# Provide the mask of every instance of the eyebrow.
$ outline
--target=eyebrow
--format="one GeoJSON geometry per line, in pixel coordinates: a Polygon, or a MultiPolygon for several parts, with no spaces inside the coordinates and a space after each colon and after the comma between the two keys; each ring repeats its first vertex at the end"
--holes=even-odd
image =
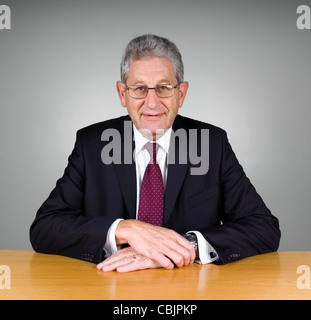
{"type": "MultiPolygon", "coordinates": [[[[163,84],[172,84],[172,82],[166,79],[163,79],[159,81],[156,85],[163,84]]],[[[133,86],[138,86],[140,85],[147,86],[144,81],[137,81],[135,82],[134,82],[133,86]]]]}

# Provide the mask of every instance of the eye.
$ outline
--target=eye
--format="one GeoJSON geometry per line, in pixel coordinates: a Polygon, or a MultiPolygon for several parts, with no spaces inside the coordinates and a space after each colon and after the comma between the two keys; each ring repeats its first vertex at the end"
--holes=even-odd
{"type": "Polygon", "coordinates": [[[134,89],[136,92],[145,92],[146,90],[146,86],[139,86],[134,89]]]}
{"type": "Polygon", "coordinates": [[[171,85],[159,85],[158,87],[158,91],[163,92],[169,91],[172,87],[171,85]]]}

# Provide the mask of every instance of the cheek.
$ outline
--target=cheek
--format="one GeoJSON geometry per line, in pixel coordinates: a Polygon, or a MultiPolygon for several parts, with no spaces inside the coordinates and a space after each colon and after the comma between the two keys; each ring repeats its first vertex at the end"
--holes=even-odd
{"type": "Polygon", "coordinates": [[[138,100],[136,103],[132,101],[130,102],[132,103],[127,102],[127,109],[129,114],[135,117],[138,117],[140,113],[141,107],[142,109],[143,104],[138,102],[138,100]]]}
{"type": "Polygon", "coordinates": [[[175,99],[177,100],[173,100],[175,101],[169,105],[169,110],[171,115],[176,115],[178,113],[179,107],[179,99],[175,99]]]}

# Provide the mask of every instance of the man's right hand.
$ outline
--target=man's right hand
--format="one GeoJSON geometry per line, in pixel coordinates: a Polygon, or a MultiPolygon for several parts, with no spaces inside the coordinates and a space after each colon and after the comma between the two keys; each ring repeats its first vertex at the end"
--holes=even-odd
{"type": "Polygon", "coordinates": [[[182,236],[176,232],[170,229],[152,225],[138,220],[130,219],[120,221],[117,227],[115,235],[117,245],[128,244],[137,252],[155,261],[164,268],[171,269],[175,266],[180,267],[185,266],[193,262],[195,258],[195,252],[192,244],[182,236]]]}

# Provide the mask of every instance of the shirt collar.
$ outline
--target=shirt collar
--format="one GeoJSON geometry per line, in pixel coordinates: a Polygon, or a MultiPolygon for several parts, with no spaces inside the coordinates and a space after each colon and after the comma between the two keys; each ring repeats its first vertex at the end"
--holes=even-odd
{"type": "MultiPolygon", "coordinates": [[[[147,142],[151,142],[146,138],[145,138],[135,126],[133,123],[134,138],[135,140],[135,152],[136,154],[140,152],[147,142]]],[[[161,148],[164,149],[164,150],[167,154],[169,150],[170,140],[171,136],[172,128],[169,128],[161,138],[160,138],[156,141],[161,148]]]]}

